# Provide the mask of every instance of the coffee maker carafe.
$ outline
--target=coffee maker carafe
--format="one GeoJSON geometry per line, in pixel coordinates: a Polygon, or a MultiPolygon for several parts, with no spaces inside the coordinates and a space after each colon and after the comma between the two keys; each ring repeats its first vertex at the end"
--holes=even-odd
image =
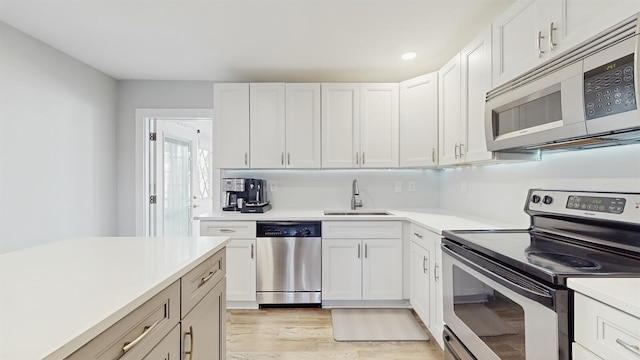
{"type": "Polygon", "coordinates": [[[247,179],[241,178],[222,178],[225,199],[222,211],[240,211],[244,205],[247,201],[248,197],[248,193],[246,183],[247,179]]]}

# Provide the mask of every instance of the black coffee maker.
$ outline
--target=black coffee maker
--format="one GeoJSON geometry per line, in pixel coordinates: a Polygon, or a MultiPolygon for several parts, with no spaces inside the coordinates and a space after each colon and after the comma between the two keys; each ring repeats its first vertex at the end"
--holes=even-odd
{"type": "Polygon", "coordinates": [[[245,189],[247,196],[246,202],[239,211],[245,213],[262,213],[271,209],[271,206],[268,200],[266,187],[268,183],[263,179],[245,179],[245,189]]]}

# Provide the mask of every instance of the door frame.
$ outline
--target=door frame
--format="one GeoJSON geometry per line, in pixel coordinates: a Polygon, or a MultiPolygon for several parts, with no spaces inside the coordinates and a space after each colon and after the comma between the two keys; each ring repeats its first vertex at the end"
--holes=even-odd
{"type": "MultiPolygon", "coordinates": [[[[149,135],[151,131],[151,120],[155,119],[172,120],[179,120],[183,119],[196,120],[210,120],[213,122],[213,109],[192,109],[140,108],[135,110],[135,198],[136,236],[150,236],[150,211],[147,205],[150,195],[150,190],[148,186],[150,178],[150,158],[147,156],[150,145],[149,135]]],[[[212,193],[217,194],[214,190],[217,186],[215,179],[220,177],[214,175],[212,178],[212,193]]],[[[215,122],[212,127],[215,129],[215,122]]]]}

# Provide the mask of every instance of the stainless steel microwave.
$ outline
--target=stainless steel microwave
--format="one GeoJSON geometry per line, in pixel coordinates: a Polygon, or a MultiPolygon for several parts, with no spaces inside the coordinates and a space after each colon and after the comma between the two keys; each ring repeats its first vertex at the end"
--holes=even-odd
{"type": "Polygon", "coordinates": [[[640,112],[638,104],[640,58],[639,13],[593,38],[584,42],[515,79],[487,93],[485,120],[485,131],[488,151],[517,151],[541,149],[583,148],[631,143],[640,143],[640,112]]]}

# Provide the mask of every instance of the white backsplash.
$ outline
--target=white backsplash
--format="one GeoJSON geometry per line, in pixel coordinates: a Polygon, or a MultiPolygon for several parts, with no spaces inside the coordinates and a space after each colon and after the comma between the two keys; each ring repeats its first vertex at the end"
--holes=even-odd
{"type": "Polygon", "coordinates": [[[268,196],[274,209],[348,209],[350,205],[353,179],[357,179],[359,184],[360,196],[365,209],[414,209],[439,207],[439,170],[413,170],[396,169],[392,170],[221,170],[221,177],[227,177],[262,178],[267,180],[269,189],[275,184],[275,191],[269,191],[268,196]],[[401,192],[396,192],[395,185],[398,180],[401,184],[401,192]],[[408,191],[410,181],[415,183],[415,191],[408,191]]]}
{"type": "Polygon", "coordinates": [[[442,208],[492,219],[525,227],[529,226],[529,218],[523,211],[528,189],[533,188],[621,192],[640,192],[640,145],[627,145],[596,149],[542,154],[542,161],[488,166],[448,169],[441,172],[440,187],[440,203],[442,208]]]}

